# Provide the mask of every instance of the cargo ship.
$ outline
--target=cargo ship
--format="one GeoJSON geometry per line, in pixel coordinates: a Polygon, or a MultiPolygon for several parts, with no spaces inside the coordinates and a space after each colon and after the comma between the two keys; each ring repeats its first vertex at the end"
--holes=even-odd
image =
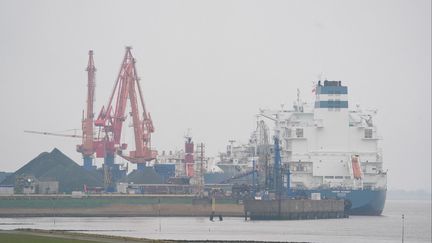
{"type": "Polygon", "coordinates": [[[252,135],[248,145],[236,147],[243,151],[251,151],[247,153],[236,153],[232,151],[232,144],[228,146],[226,157],[221,164],[221,168],[241,168],[246,171],[252,168],[251,161],[255,161],[258,169],[258,178],[264,178],[265,165],[271,164],[273,154],[269,130],[280,137],[282,165],[289,169],[289,175],[285,180],[288,196],[311,198],[312,194],[318,194],[320,198],[326,198],[345,199],[347,210],[351,215],[381,215],[385,204],[387,187],[387,173],[383,168],[383,156],[378,144],[381,138],[373,119],[378,111],[363,109],[358,105],[353,109],[349,109],[348,102],[348,87],[342,85],[341,81],[326,81],[319,81],[314,85],[315,101],[311,104],[301,101],[299,91],[291,109],[261,110],[258,115],[263,119],[257,122],[257,129],[252,135]],[[273,126],[272,130],[268,125],[273,126]]]}

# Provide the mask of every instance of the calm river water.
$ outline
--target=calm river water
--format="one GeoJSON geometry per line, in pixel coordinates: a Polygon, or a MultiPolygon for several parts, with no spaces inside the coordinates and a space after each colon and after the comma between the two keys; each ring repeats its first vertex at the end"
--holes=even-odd
{"type": "Polygon", "coordinates": [[[212,222],[207,218],[145,217],[111,218],[107,217],[89,218],[48,217],[42,218],[0,218],[0,229],[30,228],[80,231],[91,233],[159,239],[204,240],[240,240],[273,241],[330,242],[401,242],[402,228],[401,214],[405,214],[405,242],[431,242],[431,201],[395,201],[387,200],[383,216],[352,216],[346,219],[305,220],[301,221],[245,221],[241,218],[225,218],[221,221],[212,222]]]}

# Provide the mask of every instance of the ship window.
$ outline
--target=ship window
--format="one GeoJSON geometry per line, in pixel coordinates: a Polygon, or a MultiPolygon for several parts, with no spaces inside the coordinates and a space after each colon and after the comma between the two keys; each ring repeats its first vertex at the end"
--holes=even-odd
{"type": "Polygon", "coordinates": [[[365,136],[364,134],[365,138],[372,138],[372,129],[365,129],[365,136]]]}
{"type": "Polygon", "coordinates": [[[334,176],[326,176],[323,178],[328,179],[334,179],[334,176]]]}
{"type": "Polygon", "coordinates": [[[286,128],[285,131],[287,137],[290,138],[291,136],[291,129],[290,128],[286,128]]]}
{"type": "Polygon", "coordinates": [[[328,109],[329,111],[333,111],[335,106],[335,101],[333,99],[329,99],[328,102],[328,109]]]}
{"type": "Polygon", "coordinates": [[[295,167],[295,170],[298,171],[306,171],[306,168],[300,165],[299,165],[295,167]]]}
{"type": "Polygon", "coordinates": [[[338,99],[336,99],[334,103],[335,111],[340,111],[341,105],[341,101],[338,99]]]}
{"type": "Polygon", "coordinates": [[[303,128],[297,128],[296,131],[296,135],[298,138],[303,137],[303,128]]]}
{"type": "Polygon", "coordinates": [[[343,176],[335,176],[335,179],[343,179],[343,176]]]}
{"type": "Polygon", "coordinates": [[[351,177],[349,176],[345,176],[345,179],[351,179],[351,177]]]}

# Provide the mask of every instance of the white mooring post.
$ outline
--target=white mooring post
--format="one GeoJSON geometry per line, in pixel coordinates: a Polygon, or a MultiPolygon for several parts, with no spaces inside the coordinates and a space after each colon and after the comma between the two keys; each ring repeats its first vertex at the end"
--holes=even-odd
{"type": "Polygon", "coordinates": [[[404,243],[404,214],[402,214],[402,243],[404,243]]]}

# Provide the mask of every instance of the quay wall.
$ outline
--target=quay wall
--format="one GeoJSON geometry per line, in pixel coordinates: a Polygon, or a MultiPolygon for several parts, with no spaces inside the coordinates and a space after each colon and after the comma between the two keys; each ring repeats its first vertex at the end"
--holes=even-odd
{"type": "Polygon", "coordinates": [[[333,199],[319,200],[297,199],[281,200],[246,200],[244,206],[246,216],[253,220],[278,219],[309,219],[332,218],[341,218],[347,216],[344,211],[344,200],[337,200],[333,199]]]}
{"type": "MultiPolygon", "coordinates": [[[[21,196],[0,196],[0,217],[95,217],[150,216],[203,216],[208,217],[212,212],[211,200],[201,199],[198,200],[193,197],[187,195],[183,196],[169,196],[163,195],[159,196],[155,195],[149,196],[132,196],[118,195],[114,196],[98,195],[87,196],[80,198],[73,198],[69,195],[54,195],[48,196],[44,195],[21,196]]],[[[244,215],[244,208],[234,200],[228,199],[215,199],[215,213],[222,216],[241,217],[244,215]]]]}

